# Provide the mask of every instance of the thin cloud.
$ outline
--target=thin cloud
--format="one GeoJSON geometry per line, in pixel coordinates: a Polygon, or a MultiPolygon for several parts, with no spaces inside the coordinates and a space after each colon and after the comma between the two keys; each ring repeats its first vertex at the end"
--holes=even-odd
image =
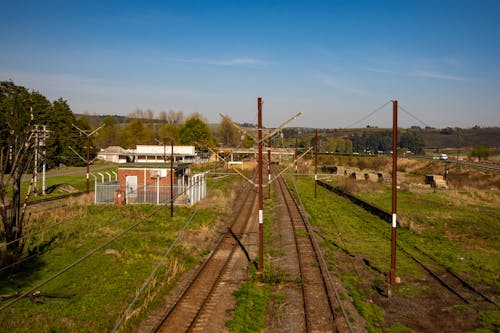
{"type": "Polygon", "coordinates": [[[108,81],[95,78],[68,74],[50,74],[19,72],[7,72],[0,70],[0,77],[11,79],[17,84],[30,89],[35,88],[51,100],[61,97],[68,100],[74,112],[79,113],[90,110],[97,113],[108,114],[112,113],[123,114],[130,111],[135,107],[149,107],[156,108],[171,107],[180,109],[189,107],[183,101],[216,100],[223,98],[219,94],[208,91],[178,88],[169,86],[165,86],[108,81]]]}
{"type": "Polygon", "coordinates": [[[377,73],[396,73],[392,70],[382,69],[376,68],[366,68],[366,71],[377,73]]]}
{"type": "Polygon", "coordinates": [[[258,59],[246,57],[241,58],[237,58],[221,60],[208,59],[190,58],[179,58],[173,59],[178,62],[189,63],[204,65],[227,66],[261,66],[267,64],[263,61],[258,59]]]}
{"type": "Polygon", "coordinates": [[[359,95],[370,95],[370,93],[366,91],[354,88],[351,87],[344,84],[339,83],[338,80],[337,80],[330,76],[325,74],[316,74],[317,78],[326,85],[338,90],[359,95]]]}
{"type": "Polygon", "coordinates": [[[443,73],[433,71],[421,70],[417,70],[409,74],[411,76],[429,78],[446,80],[463,81],[465,80],[465,78],[456,76],[450,75],[443,73]]]}

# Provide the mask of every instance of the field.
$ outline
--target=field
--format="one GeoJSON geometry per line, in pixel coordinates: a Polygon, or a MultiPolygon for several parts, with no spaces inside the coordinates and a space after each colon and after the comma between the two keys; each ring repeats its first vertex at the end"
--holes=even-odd
{"type": "Polygon", "coordinates": [[[120,331],[127,331],[139,321],[145,318],[151,309],[157,306],[182,273],[191,268],[206,254],[207,248],[216,231],[216,225],[228,214],[232,196],[230,189],[233,181],[225,180],[217,181],[217,187],[212,189],[206,208],[200,207],[196,210],[187,208],[176,207],[174,219],[170,218],[168,206],[133,205],[125,206],[102,205],[98,206],[89,204],[89,198],[81,202],[74,202],[68,207],[33,213],[30,225],[32,237],[20,269],[2,267],[0,273],[0,293],[5,300],[0,303],[2,307],[17,297],[16,292],[23,292],[30,289],[50,297],[29,297],[20,299],[0,311],[0,332],[48,332],[111,331],[144,283],[145,288],[126,316],[127,322],[120,327],[120,331]],[[179,236],[176,245],[167,250],[179,236]],[[157,267],[156,274],[150,275],[157,267]]]}
{"type": "MultiPolygon", "coordinates": [[[[92,205],[90,196],[73,200],[64,208],[33,212],[28,226],[30,243],[20,268],[0,267],[0,308],[14,300],[22,292],[33,288],[40,295],[20,299],[0,312],[0,332],[62,331],[67,332],[92,331],[112,331],[129,306],[125,323],[119,325],[120,331],[131,331],[151,315],[185,271],[195,266],[209,250],[212,240],[217,236],[220,224],[230,213],[236,190],[241,184],[237,176],[209,182],[209,198],[199,203],[196,209],[176,207],[174,219],[170,218],[169,207],[141,205],[132,206],[92,205]],[[169,250],[179,236],[178,242],[169,250]]],[[[398,230],[397,274],[402,283],[388,285],[388,273],[390,266],[390,226],[384,221],[321,187],[317,187],[318,195],[314,200],[314,182],[309,176],[289,177],[290,184],[306,207],[316,238],[320,240],[332,274],[342,282],[341,298],[352,301],[366,323],[369,332],[452,331],[494,332],[500,329],[500,313],[497,306],[483,302],[467,304],[445,289],[406,253],[417,256],[424,264],[448,269],[462,277],[497,303],[500,292],[500,192],[486,185],[477,190],[462,178],[462,186],[440,190],[415,190],[410,184],[421,180],[421,174],[407,174],[398,192],[398,214],[401,226],[398,230]]],[[[233,331],[259,331],[270,324],[266,319],[266,311],[278,313],[284,299],[279,287],[286,277],[265,263],[265,273],[261,276],[252,275],[235,295],[239,304],[228,324],[233,331]]],[[[386,184],[361,182],[332,176],[328,181],[385,210],[390,211],[390,188],[386,184]]],[[[273,200],[265,199],[265,258],[284,255],[282,249],[274,248],[271,224],[277,218],[273,200]]],[[[83,176],[54,177],[54,184],[73,183],[77,177],[81,187],[83,176]]],[[[423,168],[423,164],[402,163],[401,170],[407,172],[423,168]]],[[[352,321],[358,320],[355,314],[351,313],[352,321]]]]}
{"type": "MultiPolygon", "coordinates": [[[[310,215],[310,222],[324,238],[323,247],[332,268],[332,273],[340,277],[359,311],[367,321],[367,329],[372,332],[429,331],[465,331],[482,330],[486,332],[498,330],[500,323],[498,307],[491,305],[466,304],[438,284],[433,282],[428,273],[403,251],[416,255],[423,252],[429,256],[418,256],[425,264],[445,267],[462,277],[474,286],[497,301],[500,291],[498,275],[500,268],[500,204],[500,193],[496,191],[461,191],[449,190],[414,193],[400,189],[398,193],[398,204],[402,227],[398,228],[397,274],[402,283],[392,286],[388,285],[388,274],[390,267],[390,227],[387,223],[340,197],[318,186],[318,199],[313,199],[313,180],[300,177],[297,183],[298,191],[310,215]]],[[[391,207],[390,187],[381,185],[370,185],[346,184],[342,178],[332,180],[332,184],[350,188],[355,195],[389,212],[391,207]]]]}
{"type": "MultiPolygon", "coordinates": [[[[86,192],[86,169],[81,167],[66,167],[62,169],[56,169],[48,171],[46,175],[46,195],[34,195],[32,188],[31,191],[30,201],[34,201],[46,198],[50,198],[71,193],[86,192]]],[[[100,162],[98,162],[90,167],[90,173],[95,175],[98,179],[97,181],[101,183],[102,177],[97,173],[103,173],[106,182],[110,179],[106,172],[110,174],[113,180],[115,176],[111,173],[117,171],[117,167],[111,164],[100,162]]],[[[27,175],[22,185],[22,196],[24,196],[28,190],[28,189],[32,175],[27,175]]],[[[92,191],[94,187],[95,176],[90,175],[90,190],[92,191]]],[[[38,176],[38,189],[41,193],[41,173],[38,176]]]]}

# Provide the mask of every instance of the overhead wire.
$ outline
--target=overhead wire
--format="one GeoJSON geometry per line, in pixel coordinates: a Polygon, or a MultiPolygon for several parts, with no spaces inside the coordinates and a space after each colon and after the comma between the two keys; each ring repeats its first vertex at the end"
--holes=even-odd
{"type": "MultiPolygon", "coordinates": [[[[40,229],[35,232],[31,233],[29,233],[16,239],[10,241],[5,244],[7,246],[25,238],[32,236],[35,236],[48,230],[54,227],[62,224],[66,222],[68,222],[64,220],[54,223],[45,225],[40,229]]],[[[24,257],[20,260],[8,265],[4,266],[0,268],[0,272],[1,272],[9,268],[17,265],[30,259],[37,257],[40,257],[44,254],[40,253],[34,253],[34,254],[24,257]]]]}
{"type": "Polygon", "coordinates": [[[403,107],[402,106],[398,104],[398,108],[402,110],[405,113],[415,120],[421,124],[426,127],[432,127],[422,121],[418,118],[403,107]]]}
{"type": "Polygon", "coordinates": [[[352,128],[353,126],[358,124],[372,116],[381,110],[387,105],[393,101],[394,100],[388,100],[388,101],[376,109],[372,111],[365,116],[349,125],[343,128],[352,128]]]}
{"type": "MultiPolygon", "coordinates": [[[[10,241],[5,244],[7,246],[25,238],[37,235],[53,227],[60,225],[67,221],[61,220],[62,221],[51,224],[44,225],[42,229],[37,230],[36,232],[30,233],[10,241]]],[[[1,272],[9,268],[17,265],[30,259],[37,257],[41,257],[43,254],[38,253],[34,253],[34,254],[24,257],[20,260],[8,265],[1,267],[0,268],[0,272],[1,272]]],[[[180,193],[176,195],[174,199],[175,199],[184,194],[191,188],[195,186],[194,184],[189,187],[180,193]]],[[[114,222],[113,220],[110,222],[114,222]]]]}
{"type": "Polygon", "coordinates": [[[143,219],[136,222],[115,236],[98,247],[90,251],[85,255],[64,268],[55,274],[48,278],[42,282],[22,293],[17,297],[8,302],[0,307],[0,312],[7,308],[21,299],[25,297],[37,289],[41,287],[63,274],[79,264],[105,247],[131,230],[144,222],[158,212],[162,207],[162,205],[148,215],[143,219]]]}
{"type": "MultiPolygon", "coordinates": [[[[185,231],[191,223],[194,218],[198,212],[200,208],[196,208],[191,215],[175,239],[165,252],[146,280],[144,282],[140,289],[137,291],[135,296],[121,316],[113,328],[112,332],[116,332],[120,327],[123,323],[134,305],[152,280],[160,268],[164,263],[167,257],[176,244],[183,235],[185,231]]],[[[217,183],[218,178],[211,186],[209,190],[217,183]]]]}

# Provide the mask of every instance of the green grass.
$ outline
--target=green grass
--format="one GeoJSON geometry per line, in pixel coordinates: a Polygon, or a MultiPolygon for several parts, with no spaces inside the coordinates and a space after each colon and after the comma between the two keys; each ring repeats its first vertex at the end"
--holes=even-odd
{"type": "MultiPolygon", "coordinates": [[[[398,228],[398,236],[402,245],[411,248],[415,246],[434,257],[438,262],[456,272],[471,276],[473,281],[480,283],[485,283],[500,287],[500,283],[496,275],[500,267],[500,206],[482,198],[481,193],[468,192],[441,191],[429,193],[414,193],[400,190],[398,194],[398,214],[407,228],[398,228]]],[[[355,193],[355,195],[385,210],[390,212],[391,198],[390,190],[387,186],[385,191],[376,193],[367,191],[355,193]]],[[[499,192],[487,192],[489,198],[499,197],[499,192]]]]}
{"type": "MultiPolygon", "coordinates": [[[[406,227],[397,229],[398,244],[426,263],[432,261],[415,250],[414,246],[428,254],[439,263],[464,277],[474,284],[486,284],[495,289],[500,286],[497,276],[500,266],[500,207],[495,204],[495,196],[499,193],[461,193],[446,191],[419,194],[398,190],[398,213],[405,221],[406,227]],[[484,195],[493,201],[484,200],[484,195]]],[[[317,226],[326,237],[351,254],[367,259],[372,267],[388,274],[390,267],[390,225],[360,208],[319,186],[317,199],[313,199],[314,182],[311,178],[299,177],[297,184],[301,197],[311,218],[310,223],[317,226]]],[[[419,266],[397,249],[397,275],[401,277],[402,283],[393,287],[391,292],[399,296],[409,296],[433,293],[427,286],[415,285],[410,281],[421,280],[426,274],[419,266]]],[[[367,321],[367,328],[374,333],[383,321],[383,315],[368,305],[369,292],[374,292],[348,275],[348,280],[343,275],[343,281],[354,300],[356,306],[367,321]]],[[[368,191],[353,193],[357,196],[390,212],[391,200],[390,188],[386,187],[384,191],[368,191]]],[[[322,242],[327,254],[341,251],[338,247],[328,242],[322,242]]],[[[330,256],[326,255],[330,265],[343,265],[345,271],[353,270],[349,263],[332,263],[330,256]]],[[[391,331],[403,331],[407,328],[396,326],[385,327],[391,331]]],[[[485,322],[494,321],[490,315],[483,315],[485,322]]],[[[482,324],[488,328],[494,324],[482,324]]]]}
{"type": "Polygon", "coordinates": [[[277,309],[284,301],[284,295],[279,293],[272,293],[272,284],[281,282],[283,277],[280,272],[272,273],[269,267],[266,267],[265,273],[259,276],[253,272],[250,278],[242,284],[242,286],[232,294],[237,298],[237,304],[235,309],[231,314],[231,318],[226,324],[230,328],[231,332],[259,332],[266,327],[266,320],[268,308],[271,301],[277,309]]]}
{"type": "Polygon", "coordinates": [[[479,312],[478,317],[480,321],[483,326],[484,330],[478,330],[477,332],[483,331],[486,332],[488,331],[493,332],[499,332],[500,330],[500,312],[499,310],[495,310],[493,311],[483,311],[479,312]]]}
{"type": "MultiPolygon", "coordinates": [[[[12,294],[18,291],[22,292],[42,282],[110,239],[136,222],[144,218],[144,222],[67,272],[40,288],[42,293],[61,293],[75,296],[69,299],[40,298],[41,304],[23,298],[0,313],[0,332],[71,332],[88,331],[103,332],[111,330],[140,287],[191,215],[193,210],[189,208],[176,207],[174,219],[170,218],[169,206],[132,205],[127,206],[99,205],[95,206],[76,206],[38,216],[32,223],[52,223],[61,220],[65,222],[48,230],[32,240],[26,254],[39,252],[40,257],[24,262],[20,271],[12,273],[5,271],[0,273],[0,294],[12,294]]],[[[203,255],[195,238],[177,244],[153,280],[147,291],[139,300],[133,309],[136,313],[123,327],[124,331],[129,331],[154,308],[183,272],[196,264],[203,255]]],[[[219,214],[216,209],[200,209],[194,218],[188,231],[195,237],[205,237],[199,231],[211,230],[219,214]]],[[[227,178],[218,189],[223,191],[233,182],[227,178]]]]}
{"type": "Polygon", "coordinates": [[[349,294],[353,299],[354,305],[361,315],[365,318],[367,322],[366,327],[369,332],[378,332],[381,325],[384,321],[383,316],[384,316],[383,311],[380,307],[367,301],[369,295],[365,295],[363,290],[357,288],[357,284],[359,284],[359,277],[355,275],[349,274],[345,274],[341,277],[344,286],[347,290],[349,294]]]}
{"type": "MultiPolygon", "coordinates": [[[[35,201],[43,199],[55,197],[74,192],[86,192],[86,168],[84,167],[79,168],[75,167],[71,167],[69,168],[65,168],[60,171],[56,170],[50,171],[50,177],[46,177],[46,195],[39,195],[35,196],[32,188],[31,191],[30,201],[35,201]],[[59,173],[71,171],[75,171],[76,169],[80,172],[76,174],[64,175],[56,175],[59,173]]],[[[99,172],[105,175],[105,182],[109,179],[105,172],[108,172],[112,174],[112,179],[114,179],[114,175],[110,172],[117,171],[117,166],[109,166],[111,167],[90,173],[95,174],[98,178],[98,183],[103,179],[96,173],[99,172]]],[[[30,181],[24,181],[21,186],[21,195],[24,199],[30,185],[30,181]]],[[[94,191],[94,179],[90,174],[90,190],[94,191]]],[[[41,173],[38,179],[38,190],[41,194],[41,173]]]]}

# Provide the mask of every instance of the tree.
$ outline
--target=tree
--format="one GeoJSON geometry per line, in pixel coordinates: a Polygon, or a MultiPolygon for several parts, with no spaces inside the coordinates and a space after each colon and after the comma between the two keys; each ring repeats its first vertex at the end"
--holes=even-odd
{"type": "Polygon", "coordinates": [[[425,144],[423,138],[414,131],[410,132],[406,132],[402,134],[399,138],[398,146],[402,148],[406,148],[413,152],[415,154],[420,155],[424,154],[424,150],[425,144]]]}
{"type": "Polygon", "coordinates": [[[179,125],[167,123],[160,130],[160,134],[162,138],[166,138],[168,140],[172,140],[177,141],[177,138],[179,134],[179,125]]]}
{"type": "Polygon", "coordinates": [[[132,119],[130,121],[125,129],[122,144],[125,148],[131,148],[138,144],[145,144],[150,143],[150,132],[148,128],[144,125],[140,119],[132,119]]]}
{"type": "Polygon", "coordinates": [[[77,120],[75,118],[66,100],[60,98],[52,103],[51,114],[47,121],[47,124],[50,131],[50,139],[47,148],[47,166],[52,167],[62,164],[81,165],[82,161],[69,149],[70,146],[84,157],[85,153],[86,138],[82,136],[73,128],[73,123],[82,129],[89,129],[91,128],[87,118],[83,117],[77,120]]]}
{"type": "Polygon", "coordinates": [[[25,241],[22,237],[24,232],[23,225],[25,214],[23,203],[28,200],[30,191],[23,199],[21,195],[21,186],[22,178],[32,163],[34,143],[32,130],[33,128],[30,93],[25,88],[16,86],[11,82],[1,82],[0,87],[0,164],[0,213],[3,229],[0,233],[0,241],[7,241],[7,246],[5,255],[0,254],[0,261],[7,263],[16,260],[23,252],[25,241]]]}
{"type": "Polygon", "coordinates": [[[159,119],[169,124],[178,125],[182,124],[183,120],[184,120],[184,116],[182,111],[179,111],[169,110],[167,114],[165,111],[161,111],[159,119]]]}
{"type": "Polygon", "coordinates": [[[374,132],[363,132],[361,136],[357,134],[350,137],[352,144],[352,150],[362,153],[368,153],[368,151],[373,153],[379,151],[386,151],[391,150],[392,144],[392,132],[388,131],[378,131],[374,132]]]}
{"type": "Polygon", "coordinates": [[[211,146],[213,142],[212,136],[209,128],[207,124],[201,119],[201,115],[196,113],[190,116],[186,121],[184,125],[180,127],[179,134],[179,143],[184,144],[191,145],[195,145],[197,149],[204,147],[211,146]]]}
{"type": "Polygon", "coordinates": [[[488,159],[489,155],[490,157],[492,153],[491,149],[488,148],[484,146],[474,146],[470,154],[470,157],[474,158],[478,158],[479,162],[480,161],[484,159],[488,159]]]}
{"type": "Polygon", "coordinates": [[[239,144],[241,140],[241,136],[238,129],[232,124],[232,122],[228,116],[223,117],[217,129],[217,133],[222,144],[226,147],[233,147],[239,144]]]}
{"type": "Polygon", "coordinates": [[[103,120],[104,127],[97,133],[96,144],[99,148],[105,148],[109,146],[115,146],[119,144],[119,125],[117,119],[113,116],[108,116],[103,120]]]}

